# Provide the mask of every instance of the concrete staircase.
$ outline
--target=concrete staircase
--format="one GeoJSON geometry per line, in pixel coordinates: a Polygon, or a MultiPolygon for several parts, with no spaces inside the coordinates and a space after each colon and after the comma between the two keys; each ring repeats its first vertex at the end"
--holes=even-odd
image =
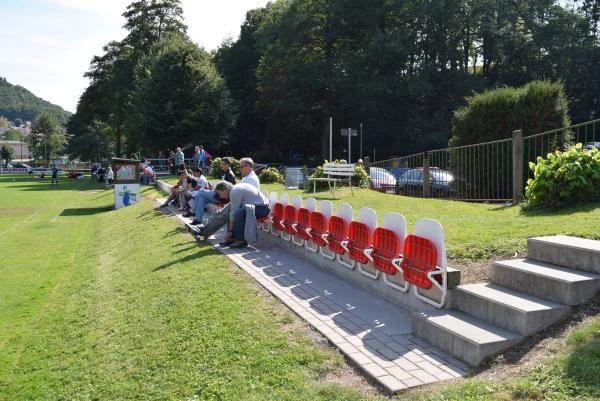
{"type": "Polygon", "coordinates": [[[528,254],[527,259],[500,261],[493,263],[491,283],[461,285],[450,291],[447,309],[412,314],[413,334],[471,365],[477,365],[487,357],[516,344],[526,337],[543,330],[569,313],[570,307],[586,302],[600,290],[600,242],[567,236],[529,238],[527,246],[528,254]]]}

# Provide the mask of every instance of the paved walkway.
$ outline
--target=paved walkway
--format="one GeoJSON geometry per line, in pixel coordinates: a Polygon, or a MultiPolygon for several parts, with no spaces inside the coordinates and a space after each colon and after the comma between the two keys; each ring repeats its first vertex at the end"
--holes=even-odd
{"type": "MultiPolygon", "coordinates": [[[[209,240],[233,262],[322,334],[357,366],[391,393],[411,387],[432,383],[465,375],[466,365],[411,335],[411,312],[379,296],[276,246],[260,240],[255,246],[240,250],[220,247],[214,237],[209,240]]],[[[176,214],[183,221],[187,221],[181,215],[176,214]]]]}

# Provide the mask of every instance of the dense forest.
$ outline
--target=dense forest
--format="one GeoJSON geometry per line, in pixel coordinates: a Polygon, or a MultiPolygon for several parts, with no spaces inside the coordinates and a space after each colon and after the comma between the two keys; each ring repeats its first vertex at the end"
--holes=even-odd
{"type": "Polygon", "coordinates": [[[465,97],[493,87],[520,86],[537,78],[563,82],[568,97],[570,120],[575,123],[600,117],[600,0],[559,1],[547,0],[446,0],[442,1],[352,0],[280,0],[248,12],[237,40],[227,40],[211,55],[188,39],[179,0],[138,0],[130,4],[124,14],[128,35],[123,41],[106,44],[104,54],[94,58],[86,75],[92,80],[79,102],[77,112],[69,122],[68,131],[76,137],[70,148],[73,154],[92,157],[99,152],[119,154],[140,151],[150,155],[162,149],[201,143],[214,152],[232,151],[236,155],[248,154],[262,161],[287,161],[290,154],[302,154],[308,161],[319,162],[326,153],[330,115],[334,121],[335,154],[341,155],[346,142],[339,135],[339,128],[363,126],[365,155],[376,148],[378,157],[407,154],[447,146],[454,111],[465,104],[465,97]]]}
{"type": "Polygon", "coordinates": [[[54,115],[58,122],[64,125],[68,120],[71,114],[60,107],[38,97],[23,87],[18,85],[13,85],[4,78],[0,76],[0,115],[13,122],[18,119],[25,121],[34,121],[42,112],[47,111],[54,115]]]}

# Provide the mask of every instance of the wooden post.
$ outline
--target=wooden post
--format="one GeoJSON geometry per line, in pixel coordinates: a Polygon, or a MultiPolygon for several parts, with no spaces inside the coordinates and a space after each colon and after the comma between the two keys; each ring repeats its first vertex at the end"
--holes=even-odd
{"type": "Polygon", "coordinates": [[[423,161],[423,197],[427,198],[430,197],[430,173],[429,175],[430,167],[430,163],[428,158],[424,158],[423,161]]]}
{"type": "Polygon", "coordinates": [[[520,203],[523,199],[523,139],[522,130],[513,130],[512,153],[513,181],[513,203],[520,203]]]}

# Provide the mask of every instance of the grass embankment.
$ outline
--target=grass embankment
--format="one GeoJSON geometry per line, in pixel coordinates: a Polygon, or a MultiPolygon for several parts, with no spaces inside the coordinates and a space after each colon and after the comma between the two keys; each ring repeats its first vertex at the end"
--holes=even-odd
{"type": "MultiPolygon", "coordinates": [[[[448,255],[453,258],[477,261],[485,260],[493,256],[512,256],[516,253],[525,254],[526,239],[533,236],[564,234],[596,239],[600,239],[600,213],[600,202],[591,205],[568,208],[555,211],[523,212],[519,206],[475,203],[434,199],[425,199],[385,194],[370,190],[358,189],[353,197],[347,188],[337,191],[335,201],[327,190],[312,195],[312,191],[286,190],[280,184],[263,184],[262,188],[269,191],[286,192],[291,196],[298,194],[305,198],[314,196],[318,200],[332,200],[334,204],[345,203],[352,205],[356,214],[361,207],[367,206],[376,210],[380,220],[386,212],[392,211],[401,213],[406,217],[410,232],[418,218],[431,218],[441,222],[445,232],[448,255]]],[[[175,183],[176,179],[170,177],[165,180],[170,183],[175,183]]]]}
{"type": "MultiPolygon", "coordinates": [[[[226,400],[355,400],[378,398],[348,386],[337,385],[344,363],[335,351],[312,339],[302,323],[210,247],[196,245],[177,223],[155,211],[151,202],[112,212],[113,194],[88,181],[62,181],[58,187],[26,177],[0,177],[0,400],[133,400],[137,399],[226,400]]],[[[599,373],[600,361],[600,319],[596,319],[568,336],[553,358],[525,376],[498,383],[471,379],[399,394],[398,400],[485,400],[598,399],[600,395],[599,373]]],[[[143,194],[155,195],[148,187],[143,194]]]]}
{"type": "Polygon", "coordinates": [[[57,188],[26,178],[0,178],[0,278],[0,400],[41,400],[208,399],[247,400],[362,399],[358,392],[320,383],[325,375],[334,373],[344,365],[340,356],[328,347],[316,345],[297,329],[298,320],[254,284],[251,279],[229,264],[227,259],[208,246],[199,246],[172,220],[155,211],[151,202],[112,212],[113,191],[97,191],[98,186],[88,181],[62,181],[57,188]]]}

